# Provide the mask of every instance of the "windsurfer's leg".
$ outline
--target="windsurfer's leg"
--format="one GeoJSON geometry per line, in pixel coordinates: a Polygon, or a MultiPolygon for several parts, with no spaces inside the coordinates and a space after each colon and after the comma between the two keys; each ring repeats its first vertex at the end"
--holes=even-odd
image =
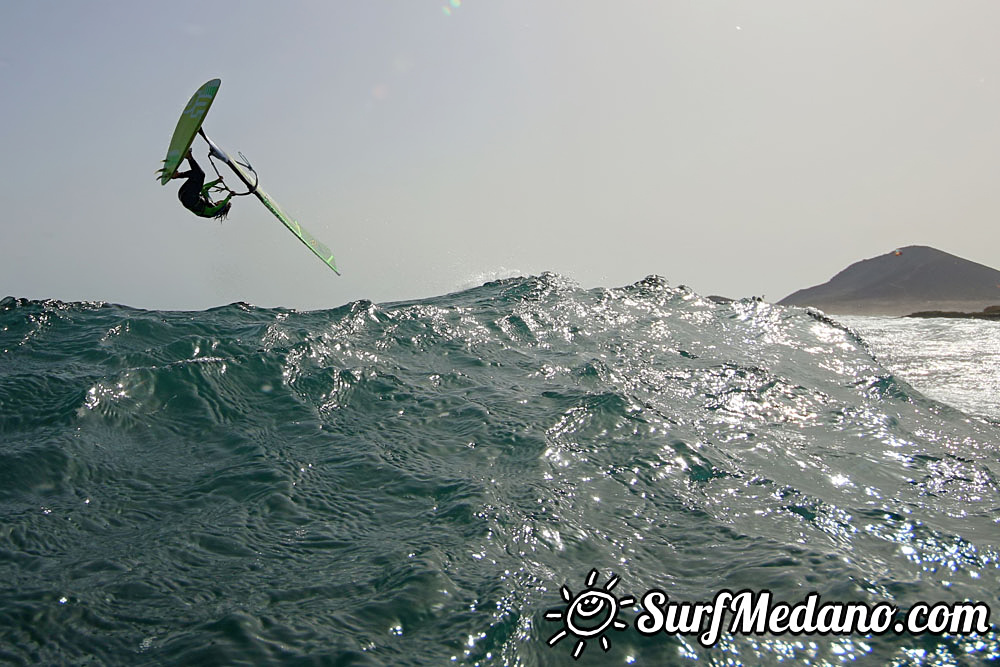
{"type": "Polygon", "coordinates": [[[198,163],[194,159],[189,149],[188,155],[185,157],[188,161],[191,168],[191,171],[200,174],[202,182],[204,179],[204,172],[198,163]]]}
{"type": "Polygon", "coordinates": [[[194,210],[200,200],[205,177],[204,172],[192,161],[193,169],[188,174],[187,179],[181,186],[178,192],[178,196],[183,205],[190,210],[194,210]]]}

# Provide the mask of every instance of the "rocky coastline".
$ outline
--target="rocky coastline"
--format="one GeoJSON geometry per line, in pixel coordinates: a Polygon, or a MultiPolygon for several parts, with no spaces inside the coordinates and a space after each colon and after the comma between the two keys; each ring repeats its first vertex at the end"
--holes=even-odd
{"type": "Polygon", "coordinates": [[[1000,305],[995,305],[987,307],[981,311],[973,312],[947,311],[938,310],[920,311],[908,314],[904,317],[923,318],[956,318],[977,319],[1000,320],[1000,305]]]}

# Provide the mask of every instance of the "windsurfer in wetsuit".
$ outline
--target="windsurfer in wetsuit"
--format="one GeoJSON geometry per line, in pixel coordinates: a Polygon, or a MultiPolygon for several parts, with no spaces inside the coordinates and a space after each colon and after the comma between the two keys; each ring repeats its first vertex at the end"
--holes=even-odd
{"type": "Polygon", "coordinates": [[[220,178],[205,185],[205,173],[195,161],[190,149],[186,156],[190,166],[190,170],[185,172],[176,172],[171,178],[187,178],[178,191],[178,197],[183,206],[199,217],[225,219],[231,207],[230,199],[234,196],[231,191],[221,202],[213,202],[208,195],[209,190],[223,180],[220,178]]]}

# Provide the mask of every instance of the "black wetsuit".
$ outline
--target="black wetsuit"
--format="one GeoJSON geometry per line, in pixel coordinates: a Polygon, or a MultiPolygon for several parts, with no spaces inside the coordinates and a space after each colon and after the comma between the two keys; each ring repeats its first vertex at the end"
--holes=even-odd
{"type": "Polygon", "coordinates": [[[181,186],[178,192],[178,197],[183,206],[197,215],[203,215],[207,205],[202,196],[202,190],[205,180],[205,173],[195,161],[189,158],[188,162],[191,168],[189,171],[177,174],[176,177],[180,177],[188,179],[181,186]]]}
{"type": "Polygon", "coordinates": [[[217,180],[205,186],[205,173],[193,159],[189,156],[188,161],[191,168],[189,171],[176,173],[174,177],[187,179],[179,188],[178,197],[184,207],[201,217],[213,217],[228,203],[229,196],[223,202],[215,203],[208,198],[207,190],[220,181],[217,180]]]}

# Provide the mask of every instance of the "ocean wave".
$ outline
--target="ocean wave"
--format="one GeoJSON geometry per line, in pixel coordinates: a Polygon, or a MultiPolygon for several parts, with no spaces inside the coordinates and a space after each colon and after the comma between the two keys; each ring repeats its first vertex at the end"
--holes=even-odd
{"type": "MultiPolygon", "coordinates": [[[[366,664],[563,664],[570,650],[546,642],[558,627],[544,613],[561,602],[559,587],[579,588],[591,568],[618,575],[630,593],[665,587],[675,599],[706,600],[720,589],[765,588],[790,601],[816,590],[826,599],[892,603],[903,608],[922,600],[996,600],[999,554],[995,519],[999,474],[994,426],[926,397],[877,361],[864,337],[817,312],[749,300],[710,300],[654,275],[626,287],[585,289],[555,274],[503,279],[440,297],[386,304],[358,301],[330,310],[308,312],[238,303],[198,312],[144,310],[100,302],[0,300],[0,571],[0,655],[15,662],[263,662],[301,659],[366,664]]],[[[668,665],[695,659],[774,665],[795,658],[828,665],[855,658],[903,664],[998,656],[997,636],[753,637],[726,635],[713,649],[681,636],[644,637],[631,630],[611,636],[613,659],[668,665]]],[[[579,663],[605,660],[595,643],[579,663]]]]}

